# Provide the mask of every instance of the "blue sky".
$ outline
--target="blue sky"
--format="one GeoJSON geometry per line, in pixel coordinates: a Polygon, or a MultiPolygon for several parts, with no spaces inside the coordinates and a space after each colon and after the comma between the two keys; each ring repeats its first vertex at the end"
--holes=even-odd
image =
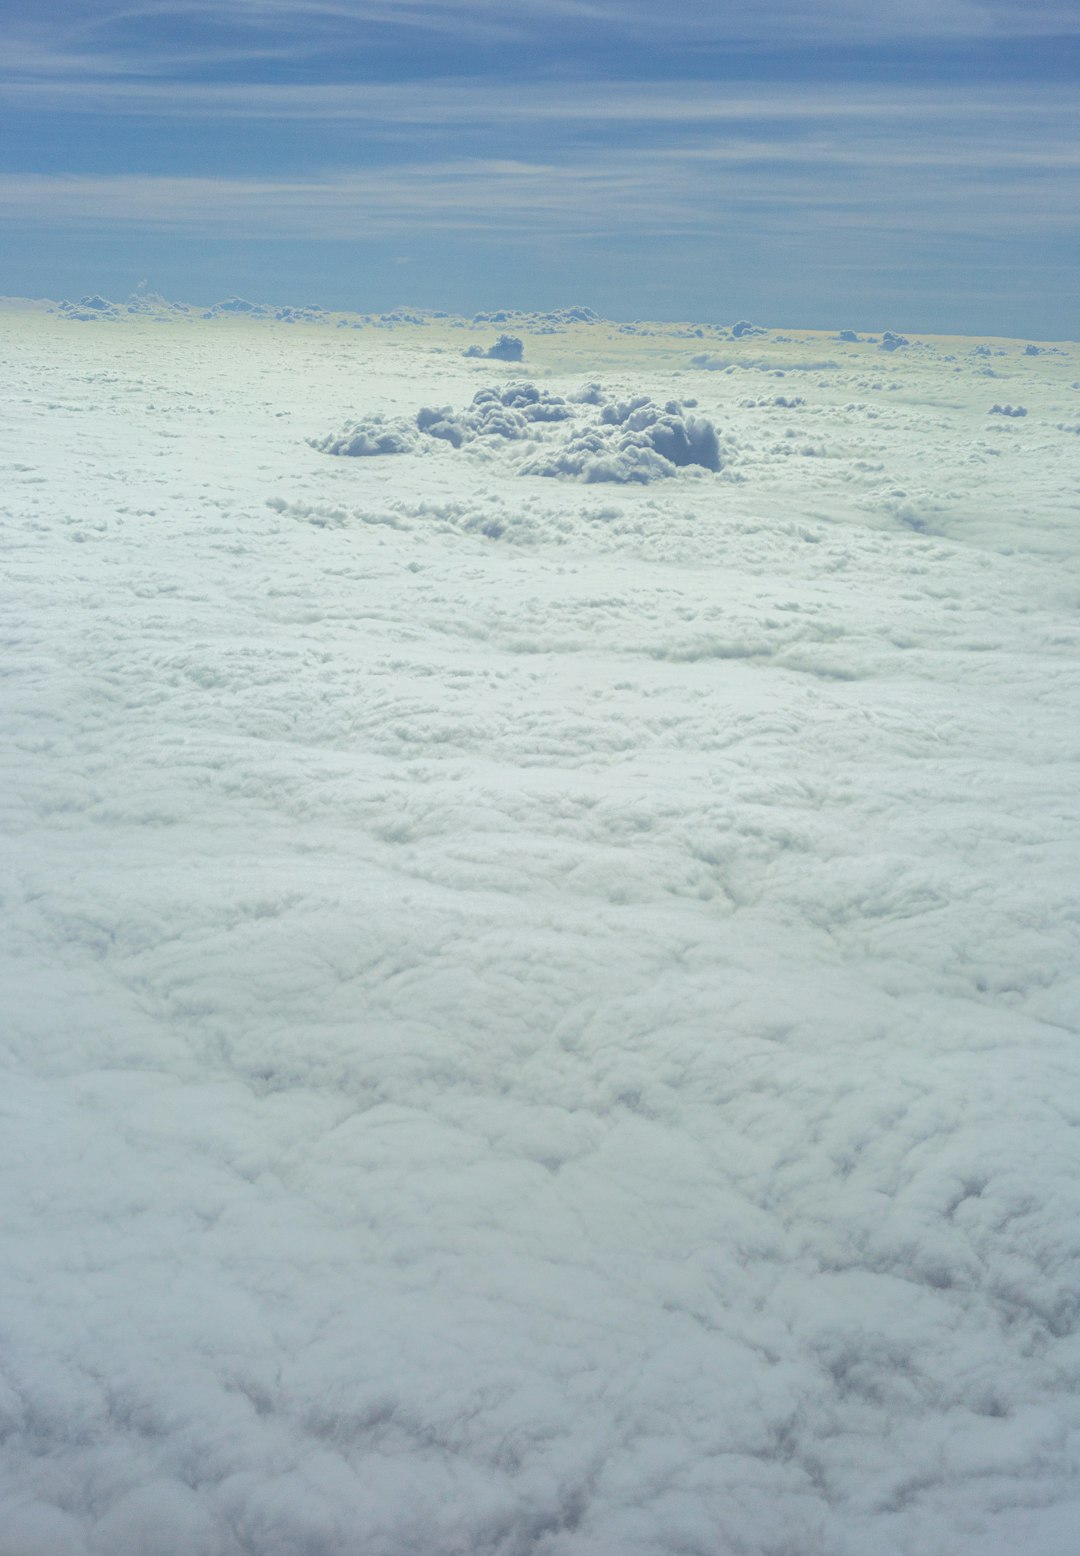
{"type": "Polygon", "coordinates": [[[181,300],[211,301],[234,292],[264,300],[370,310],[405,302],[457,311],[586,303],[613,317],[718,320],[747,316],[772,324],[1073,338],[1080,334],[1080,0],[674,0],[213,0],[4,0],[0,18],[0,292],[35,295],[126,294],[141,283],[181,300]]]}

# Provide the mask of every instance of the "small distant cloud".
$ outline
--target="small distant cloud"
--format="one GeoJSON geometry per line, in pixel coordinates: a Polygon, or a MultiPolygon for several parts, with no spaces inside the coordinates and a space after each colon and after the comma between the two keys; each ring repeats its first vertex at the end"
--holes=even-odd
{"type": "Polygon", "coordinates": [[[521,338],[504,333],[500,335],[494,343],[485,350],[477,345],[470,346],[463,354],[468,357],[515,362],[523,360],[524,344],[521,338]]]}

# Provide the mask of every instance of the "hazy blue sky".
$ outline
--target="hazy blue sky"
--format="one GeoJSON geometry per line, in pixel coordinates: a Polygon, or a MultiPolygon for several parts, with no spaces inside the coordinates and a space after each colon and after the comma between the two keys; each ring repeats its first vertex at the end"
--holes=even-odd
{"type": "Polygon", "coordinates": [[[1080,336],[1080,0],[371,0],[3,0],[0,51],[0,292],[60,296],[95,290],[123,296],[141,282],[170,296],[206,302],[234,292],[272,301],[367,309],[409,302],[458,311],[587,303],[612,316],[725,320],[746,315],[770,324],[1000,333],[1044,339],[1080,336]]]}

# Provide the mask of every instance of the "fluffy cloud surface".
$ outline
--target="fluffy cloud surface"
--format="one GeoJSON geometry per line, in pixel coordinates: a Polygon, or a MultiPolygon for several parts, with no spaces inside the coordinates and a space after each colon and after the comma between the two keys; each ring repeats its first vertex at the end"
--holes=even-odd
{"type": "Polygon", "coordinates": [[[5,1080],[0,1101],[0,1554],[30,1556],[1071,1556],[1080,1519],[1079,1225],[1075,453],[1080,356],[966,342],[725,341],[726,366],[694,365],[685,331],[629,336],[595,323],[526,342],[534,383],[479,394],[453,324],[347,330],[232,315],[167,323],[137,312],[99,326],[33,309],[5,314],[2,438],[5,866],[0,979],[5,1080]],[[396,458],[332,459],[306,442],[353,404],[382,407],[365,438],[409,438],[396,458]],[[657,458],[677,476],[600,488],[537,477],[657,458]]]}

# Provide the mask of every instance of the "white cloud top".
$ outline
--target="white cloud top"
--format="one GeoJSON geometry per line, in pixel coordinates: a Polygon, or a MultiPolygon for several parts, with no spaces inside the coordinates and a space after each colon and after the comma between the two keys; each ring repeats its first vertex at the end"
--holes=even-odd
{"type": "Polygon", "coordinates": [[[724,340],[725,365],[696,365],[692,331],[570,323],[524,340],[535,387],[441,419],[469,431],[460,448],[419,431],[416,404],[468,406],[479,368],[460,354],[490,322],[373,320],[356,330],[153,302],[106,320],[5,312],[0,1549],[4,1556],[1068,1556],[1077,1522],[1076,355],[972,341],[724,340]],[[731,465],[697,480],[591,487],[515,474],[526,440],[480,430],[487,418],[547,433],[534,457],[566,460],[563,434],[659,436],[675,395],[732,439],[731,465]],[[410,418],[434,453],[359,461],[326,458],[303,440],[346,403],[410,418]]]}

